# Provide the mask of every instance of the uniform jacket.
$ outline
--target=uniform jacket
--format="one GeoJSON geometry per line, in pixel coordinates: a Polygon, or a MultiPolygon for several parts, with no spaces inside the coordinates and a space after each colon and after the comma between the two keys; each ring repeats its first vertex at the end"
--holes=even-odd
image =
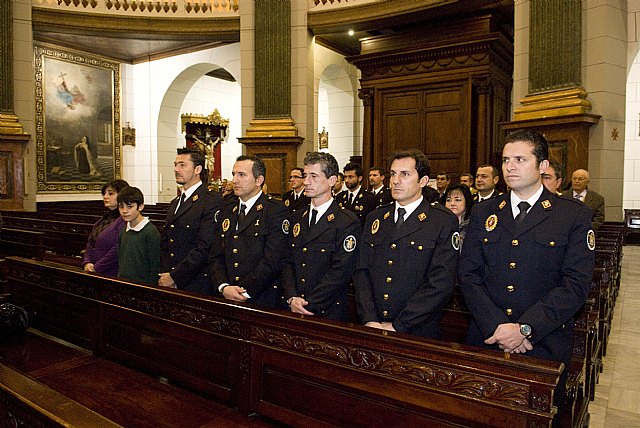
{"type": "Polygon", "coordinates": [[[335,199],[341,207],[349,210],[356,214],[361,223],[364,224],[367,216],[370,212],[374,210],[377,204],[377,199],[373,194],[361,187],[352,204],[349,204],[349,190],[344,190],[336,195],[335,199]]]}
{"type": "Polygon", "coordinates": [[[305,308],[316,315],[336,320],[348,321],[347,294],[348,285],[355,269],[360,241],[361,225],[354,213],[340,207],[335,200],[310,231],[309,224],[310,210],[298,211],[291,216],[290,242],[292,257],[285,267],[283,275],[283,283],[286,300],[294,296],[301,296],[310,303],[305,308]]]}
{"type": "Polygon", "coordinates": [[[216,216],[223,204],[222,199],[218,194],[209,192],[204,182],[196,190],[190,198],[186,199],[178,212],[174,214],[179,198],[175,198],[168,207],[166,219],[161,238],[161,272],[169,272],[177,285],[178,289],[205,294],[213,294],[207,265],[213,239],[213,234],[216,216]]]}
{"type": "Polygon", "coordinates": [[[461,255],[459,274],[459,285],[473,318],[469,330],[467,340],[471,345],[484,346],[483,341],[492,335],[499,324],[516,322],[531,325],[534,333],[530,339],[534,349],[525,354],[542,358],[568,362],[571,358],[573,317],[585,302],[593,272],[595,238],[591,230],[591,211],[577,200],[562,198],[544,189],[540,198],[531,208],[520,227],[516,226],[511,207],[509,193],[474,206],[461,255]]]}
{"type": "MultiPolygon", "coordinates": [[[[503,193],[498,191],[496,188],[489,199],[497,198],[498,197],[503,195],[503,193]]],[[[474,205],[478,203],[480,195],[479,194],[477,190],[476,192],[473,196],[474,205]]],[[[487,200],[483,200],[482,202],[486,201],[487,200]]]]}
{"type": "Polygon", "coordinates": [[[294,190],[289,190],[283,195],[282,200],[284,204],[288,209],[290,213],[294,212],[300,209],[305,209],[309,207],[310,203],[310,198],[304,195],[304,192],[299,196],[297,200],[294,197],[294,190]]]}
{"type": "Polygon", "coordinates": [[[359,259],[354,279],[357,307],[361,322],[391,322],[396,331],[427,337],[439,338],[441,334],[439,323],[442,313],[442,308],[449,300],[455,285],[458,255],[457,246],[458,219],[449,210],[438,204],[431,204],[424,200],[397,231],[394,219],[395,203],[377,209],[368,216],[363,232],[359,259]]]}
{"type": "Polygon", "coordinates": [[[281,202],[263,193],[247,213],[243,223],[239,225],[237,219],[238,203],[225,205],[219,216],[214,243],[210,257],[211,274],[213,287],[217,289],[223,283],[243,287],[251,297],[247,302],[264,307],[275,308],[282,308],[281,276],[284,263],[288,256],[287,234],[289,233],[289,223],[287,219],[287,210],[281,202]]]}
{"type": "MultiPolygon", "coordinates": [[[[585,197],[583,203],[592,209],[592,219],[591,221],[593,230],[597,231],[604,222],[605,220],[605,203],[604,199],[601,195],[596,192],[587,189],[587,192],[585,197]]],[[[567,198],[573,198],[573,189],[568,189],[561,194],[567,198]]]]}
{"type": "Polygon", "coordinates": [[[372,193],[376,199],[376,208],[390,203],[393,202],[393,197],[392,197],[390,188],[389,188],[385,186],[376,194],[372,193]]]}

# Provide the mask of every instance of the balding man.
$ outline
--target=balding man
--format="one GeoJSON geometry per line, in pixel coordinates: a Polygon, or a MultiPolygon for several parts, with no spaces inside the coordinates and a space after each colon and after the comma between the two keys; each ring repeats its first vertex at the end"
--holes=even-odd
{"type": "Polygon", "coordinates": [[[572,176],[572,188],[563,192],[563,196],[568,197],[572,197],[581,201],[592,209],[592,226],[593,230],[598,230],[605,220],[605,205],[604,198],[598,193],[588,189],[589,180],[590,180],[588,171],[581,169],[577,169],[572,176]]]}

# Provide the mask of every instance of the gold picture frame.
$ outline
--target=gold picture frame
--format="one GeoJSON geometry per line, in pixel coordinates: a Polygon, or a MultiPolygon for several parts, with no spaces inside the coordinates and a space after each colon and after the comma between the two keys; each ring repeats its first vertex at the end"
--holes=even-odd
{"type": "Polygon", "coordinates": [[[116,62],[83,53],[60,49],[43,44],[34,46],[35,72],[37,187],[38,193],[77,192],[96,193],[107,182],[121,177],[120,75],[120,65],[116,62]]]}

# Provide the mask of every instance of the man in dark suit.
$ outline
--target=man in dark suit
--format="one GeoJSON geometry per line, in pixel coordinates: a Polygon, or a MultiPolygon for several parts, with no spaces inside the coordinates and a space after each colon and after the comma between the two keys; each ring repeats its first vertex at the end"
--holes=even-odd
{"type": "Polygon", "coordinates": [[[347,288],[355,268],[361,231],[360,221],[351,211],[341,208],[332,197],[331,191],[338,173],[338,164],[334,157],[328,153],[312,152],[304,158],[305,190],[311,199],[309,209],[296,211],[291,217],[291,230],[290,237],[292,257],[286,265],[283,274],[283,283],[286,301],[292,312],[307,315],[311,315],[348,322],[347,288]]]}
{"type": "Polygon", "coordinates": [[[361,322],[370,327],[434,338],[441,337],[440,322],[443,307],[449,300],[455,285],[459,241],[457,217],[441,204],[429,204],[422,195],[422,188],[428,184],[429,163],[425,155],[417,150],[398,152],[393,156],[390,171],[390,183],[395,203],[378,208],[369,215],[363,232],[359,259],[354,279],[357,307],[361,322]]]}
{"type": "Polygon", "coordinates": [[[562,168],[559,163],[553,160],[549,160],[549,164],[544,174],[542,174],[542,182],[545,187],[552,193],[562,196],[561,187],[563,179],[562,172],[562,168]]]}
{"type": "Polygon", "coordinates": [[[206,158],[200,151],[192,149],[179,149],[173,166],[177,184],[182,185],[181,196],[173,200],[168,207],[166,220],[161,237],[161,264],[158,285],[205,294],[213,294],[207,265],[213,239],[212,231],[214,227],[217,215],[223,204],[222,198],[214,192],[209,192],[206,185],[201,180],[206,158]]]}
{"type": "Polygon", "coordinates": [[[446,203],[445,193],[450,184],[451,180],[451,175],[445,171],[441,171],[436,174],[436,189],[438,193],[438,201],[443,207],[446,203]]]}
{"type": "Polygon", "coordinates": [[[343,168],[345,185],[347,189],[339,193],[335,198],[341,207],[348,209],[356,214],[363,225],[366,217],[376,206],[376,198],[369,192],[361,187],[361,182],[363,177],[362,170],[359,164],[353,163],[349,163],[343,168]]]}
{"type": "MultiPolygon", "coordinates": [[[[567,368],[572,357],[574,316],[584,304],[589,290],[594,263],[595,236],[590,224],[591,214],[588,208],[572,199],[557,196],[543,187],[541,177],[548,165],[548,143],[540,133],[528,131],[516,131],[507,137],[503,152],[503,176],[511,189],[509,193],[474,206],[460,259],[459,285],[472,317],[466,341],[473,345],[563,362],[567,368]]],[[[559,401],[564,390],[562,386],[556,391],[559,401]]]]}
{"type": "Polygon", "coordinates": [[[496,187],[496,186],[499,181],[499,170],[495,166],[488,164],[483,164],[477,168],[476,177],[476,186],[477,192],[474,196],[474,202],[476,203],[496,197],[502,194],[496,187]]]}
{"type": "Polygon", "coordinates": [[[309,197],[305,195],[305,188],[303,180],[303,168],[295,167],[290,170],[289,181],[291,189],[284,194],[282,198],[284,204],[288,209],[290,213],[291,213],[299,209],[307,209],[309,205],[310,201],[309,197]]]}
{"type": "Polygon", "coordinates": [[[241,156],[236,159],[232,172],[233,176],[234,192],[238,199],[235,203],[226,204],[220,214],[216,230],[212,231],[215,237],[210,257],[211,279],[213,285],[224,298],[236,302],[245,302],[268,308],[282,308],[281,276],[282,270],[289,253],[286,237],[289,231],[288,211],[281,202],[263,193],[262,189],[266,174],[266,166],[260,158],[253,156],[241,156]]]}
{"type": "Polygon", "coordinates": [[[393,200],[390,189],[384,185],[385,175],[385,171],[380,167],[374,166],[369,169],[369,191],[375,196],[376,200],[376,208],[393,202],[393,200]]]}
{"type": "Polygon", "coordinates": [[[592,227],[596,232],[605,221],[605,202],[603,197],[598,193],[588,189],[589,179],[589,173],[583,169],[577,169],[572,175],[572,188],[563,192],[563,197],[574,198],[581,201],[586,205],[592,209],[592,227]]]}

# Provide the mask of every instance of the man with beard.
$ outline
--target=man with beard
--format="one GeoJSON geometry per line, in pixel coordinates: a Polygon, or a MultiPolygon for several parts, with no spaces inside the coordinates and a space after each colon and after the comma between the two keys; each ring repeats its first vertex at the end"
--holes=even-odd
{"type": "Polygon", "coordinates": [[[177,150],[177,156],[173,166],[177,184],[182,185],[181,196],[174,199],[169,205],[160,243],[161,261],[158,285],[161,286],[212,295],[215,291],[211,286],[208,267],[208,260],[213,240],[213,233],[216,217],[223,205],[223,200],[217,193],[208,191],[201,179],[205,163],[205,156],[199,150],[183,148],[177,150]]]}
{"type": "Polygon", "coordinates": [[[363,177],[362,173],[362,169],[359,164],[353,163],[348,163],[343,169],[346,189],[336,196],[337,201],[341,207],[348,209],[356,214],[363,225],[366,217],[376,206],[376,199],[372,194],[361,187],[361,182],[363,177]]]}
{"type": "Polygon", "coordinates": [[[369,169],[369,179],[370,191],[376,198],[376,207],[382,206],[392,202],[393,200],[390,189],[384,185],[385,175],[384,170],[380,167],[374,166],[369,169]]]}

